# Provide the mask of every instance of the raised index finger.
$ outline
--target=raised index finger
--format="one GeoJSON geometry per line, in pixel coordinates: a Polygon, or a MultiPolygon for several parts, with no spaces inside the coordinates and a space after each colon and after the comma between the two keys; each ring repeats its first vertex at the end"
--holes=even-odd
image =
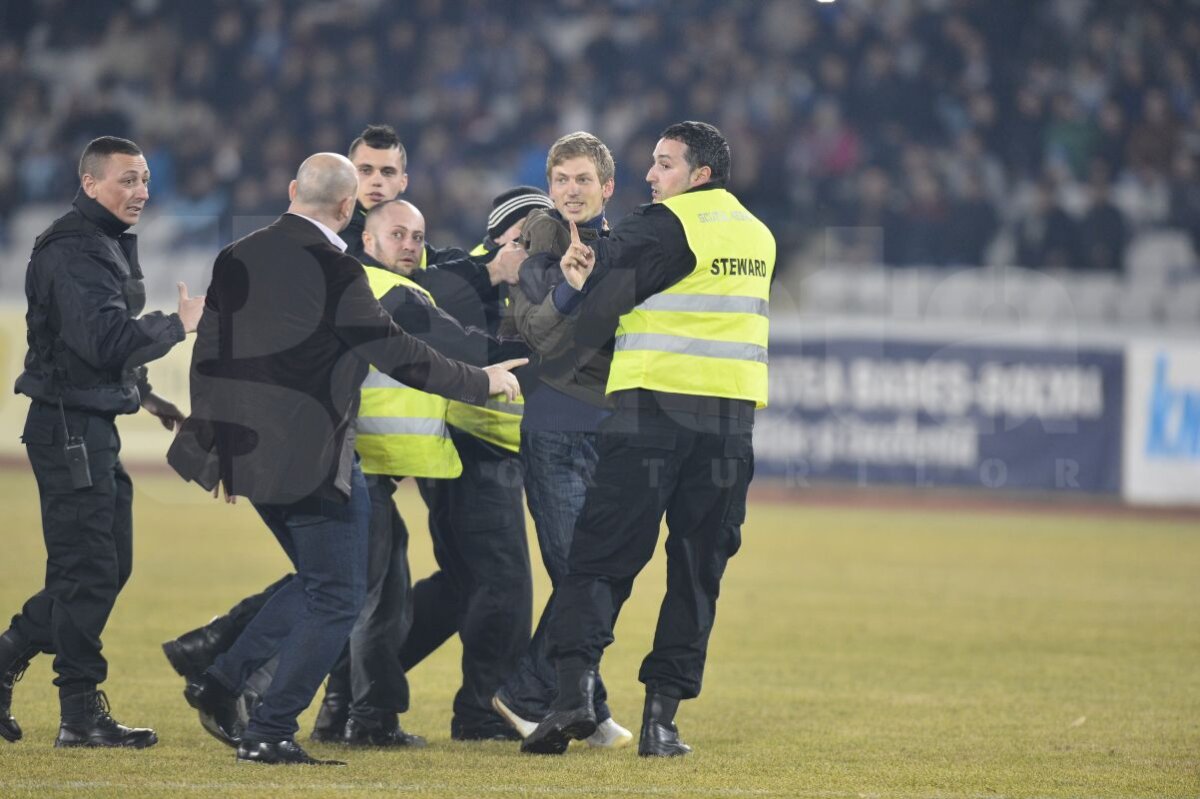
{"type": "Polygon", "coordinates": [[[574,220],[569,220],[571,235],[571,240],[573,244],[578,244],[582,245],[577,226],[574,220]]]}

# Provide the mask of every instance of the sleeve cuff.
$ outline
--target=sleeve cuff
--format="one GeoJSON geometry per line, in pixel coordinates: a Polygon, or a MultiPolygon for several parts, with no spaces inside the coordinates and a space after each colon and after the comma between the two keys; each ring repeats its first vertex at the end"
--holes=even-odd
{"type": "Polygon", "coordinates": [[[556,308],[561,314],[566,315],[573,313],[582,301],[585,295],[583,291],[578,291],[565,281],[554,288],[553,295],[553,302],[556,308]]]}

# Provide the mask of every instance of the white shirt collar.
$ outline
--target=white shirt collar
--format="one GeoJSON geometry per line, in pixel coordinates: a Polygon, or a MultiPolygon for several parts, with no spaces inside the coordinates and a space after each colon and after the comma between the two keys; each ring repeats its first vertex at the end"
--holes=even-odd
{"type": "Polygon", "coordinates": [[[342,252],[346,252],[347,244],[343,239],[329,227],[318,220],[305,215],[289,211],[287,213],[306,220],[316,226],[326,237],[332,245],[342,252]]]}

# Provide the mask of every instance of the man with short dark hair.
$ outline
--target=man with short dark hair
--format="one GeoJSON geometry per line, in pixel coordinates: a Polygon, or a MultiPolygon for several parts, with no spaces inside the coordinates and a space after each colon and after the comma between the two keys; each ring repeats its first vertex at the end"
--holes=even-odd
{"type": "Polygon", "coordinates": [[[407,164],[407,153],[398,135],[389,124],[373,124],[367,126],[360,135],[353,140],[348,151],[348,157],[354,165],[358,179],[358,188],[354,213],[344,233],[348,254],[357,257],[363,253],[362,235],[366,213],[377,204],[392,200],[404,193],[408,185],[407,164]]]}
{"type": "Polygon", "coordinates": [[[56,747],[149,747],[158,741],[154,730],[126,728],[111,718],[105,693],[96,689],[108,676],[100,638],[117,597],[132,569],[132,484],[121,463],[115,417],[145,408],[171,430],[184,419],[178,408],[152,392],[144,364],[163,356],[197,327],[205,298],[190,298],[181,282],[178,314],[143,313],[145,294],[134,235],[126,231],[138,222],[149,196],[150,173],[141,149],[131,141],[106,135],[87,144],[79,163],[80,188],[70,210],[37,238],[27,269],[26,284],[29,351],[14,390],[32,399],[22,437],[38,486],[47,556],[45,588],[29,599],[0,638],[0,737],[16,742],[23,734],[10,712],[13,686],[35,653],[53,653],[62,719],[56,747]]]}
{"type": "Polygon", "coordinates": [[[565,577],[558,587],[549,627],[549,650],[557,668],[558,695],[549,714],[522,743],[523,752],[563,754],[571,738],[586,738],[598,728],[594,700],[598,664],[636,576],[653,555],[664,514],[667,522],[667,587],[651,652],[644,660],[638,677],[647,686],[638,755],[662,757],[684,755],[692,750],[680,740],[674,720],[679,701],[698,696],[721,580],[728,560],[740,547],[747,491],[753,471],[752,433],[755,408],[767,404],[768,303],[776,252],[773,234],[725,189],[730,167],[729,145],[719,131],[707,123],[683,122],[666,128],[655,148],[647,177],[653,202],[634,211],[591,248],[583,243],[572,225],[572,242],[560,262],[567,288],[557,302],[562,314],[609,320],[615,329],[615,344],[606,390],[614,402],[614,413],[601,423],[596,470],[574,531],[565,577]]]}

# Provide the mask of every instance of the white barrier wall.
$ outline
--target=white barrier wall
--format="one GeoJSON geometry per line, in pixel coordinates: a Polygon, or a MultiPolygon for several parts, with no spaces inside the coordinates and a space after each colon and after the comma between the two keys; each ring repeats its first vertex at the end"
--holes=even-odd
{"type": "MultiPolygon", "coordinates": [[[[947,327],[925,323],[903,325],[827,319],[813,322],[773,322],[771,407],[760,413],[756,434],[759,473],[793,480],[848,479],[868,484],[897,484],[1120,494],[1131,503],[1200,505],[1200,341],[1193,337],[1143,337],[1128,342],[1112,329],[1059,331],[947,327]],[[969,439],[969,446],[947,464],[914,443],[951,434],[969,439]]],[[[7,386],[0,394],[0,459],[24,461],[20,436],[29,401],[11,391],[26,352],[23,306],[0,306],[0,378],[7,386]]],[[[152,416],[142,413],[121,419],[122,458],[132,464],[163,465],[171,437],[152,416]]],[[[188,411],[188,374],[193,336],[149,367],[154,389],[188,411]]]]}

